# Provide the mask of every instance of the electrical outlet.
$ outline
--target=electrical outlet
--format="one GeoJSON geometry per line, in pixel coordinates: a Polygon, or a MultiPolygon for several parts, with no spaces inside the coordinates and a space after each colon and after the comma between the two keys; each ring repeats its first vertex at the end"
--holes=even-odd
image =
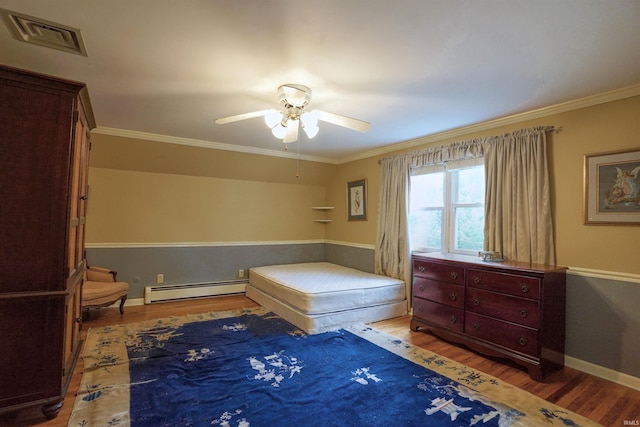
{"type": "Polygon", "coordinates": [[[243,269],[239,269],[238,272],[238,278],[244,278],[245,276],[245,270],[243,269]]]}
{"type": "Polygon", "coordinates": [[[164,281],[164,275],[162,274],[157,274],[157,279],[156,277],[157,284],[162,284],[164,281]]]}

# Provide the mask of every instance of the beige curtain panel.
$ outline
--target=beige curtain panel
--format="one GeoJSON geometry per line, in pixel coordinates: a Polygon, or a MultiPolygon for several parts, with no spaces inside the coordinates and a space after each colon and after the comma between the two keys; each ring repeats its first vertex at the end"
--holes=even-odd
{"type": "Polygon", "coordinates": [[[410,296],[410,251],[408,233],[408,199],[411,168],[471,158],[484,157],[486,183],[484,249],[499,251],[508,259],[538,263],[553,264],[555,260],[546,146],[546,137],[553,127],[537,127],[499,136],[469,140],[387,158],[381,160],[378,218],[376,237],[375,272],[405,281],[410,296]]]}
{"type": "Polygon", "coordinates": [[[520,131],[498,137],[491,138],[485,142],[485,174],[486,184],[484,246],[485,250],[500,251],[506,259],[545,264],[555,264],[555,255],[546,143],[547,133],[553,128],[539,127],[520,131]]]}

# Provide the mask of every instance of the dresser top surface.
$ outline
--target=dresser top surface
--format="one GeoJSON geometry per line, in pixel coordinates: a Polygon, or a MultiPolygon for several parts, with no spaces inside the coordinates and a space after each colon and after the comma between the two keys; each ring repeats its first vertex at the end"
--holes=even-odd
{"type": "Polygon", "coordinates": [[[545,273],[554,272],[563,272],[568,268],[563,266],[538,264],[534,263],[508,260],[500,262],[488,261],[484,261],[477,257],[466,255],[446,253],[424,252],[413,252],[412,257],[425,260],[436,260],[463,263],[471,267],[504,269],[509,270],[528,271],[545,273]]]}

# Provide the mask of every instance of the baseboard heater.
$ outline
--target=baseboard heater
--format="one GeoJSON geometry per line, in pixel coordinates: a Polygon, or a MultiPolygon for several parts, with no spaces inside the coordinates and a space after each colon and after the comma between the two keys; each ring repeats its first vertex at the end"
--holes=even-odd
{"type": "Polygon", "coordinates": [[[209,297],[244,293],[247,282],[246,280],[233,280],[229,281],[224,281],[209,283],[186,284],[176,285],[165,285],[149,286],[145,287],[144,296],[144,304],[150,304],[156,302],[162,302],[186,299],[209,297]]]}

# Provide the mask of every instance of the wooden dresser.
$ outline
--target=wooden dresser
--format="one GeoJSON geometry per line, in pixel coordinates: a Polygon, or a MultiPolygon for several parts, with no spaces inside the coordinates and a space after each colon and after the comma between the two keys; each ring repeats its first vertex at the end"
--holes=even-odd
{"type": "Polygon", "coordinates": [[[566,267],[540,265],[518,262],[485,262],[470,256],[416,253],[412,256],[413,274],[413,314],[410,329],[417,331],[424,328],[445,339],[465,345],[474,350],[487,355],[507,358],[527,368],[531,378],[541,381],[551,372],[564,366],[566,280],[566,267]]]}
{"type": "Polygon", "coordinates": [[[85,85],[0,66],[0,367],[0,415],[6,415],[31,406],[40,406],[46,418],[54,418],[60,410],[80,350],[81,306],[81,287],[85,268],[84,239],[89,144],[88,133],[95,126],[85,85]]]}

